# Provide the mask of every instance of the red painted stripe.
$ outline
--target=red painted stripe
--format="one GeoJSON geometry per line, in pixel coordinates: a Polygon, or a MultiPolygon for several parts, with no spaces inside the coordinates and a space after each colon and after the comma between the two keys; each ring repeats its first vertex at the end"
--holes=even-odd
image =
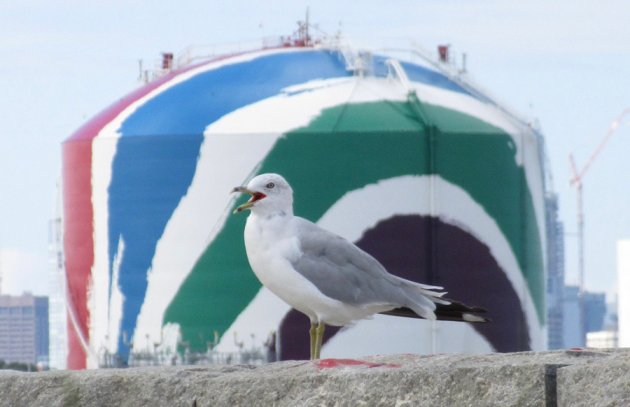
{"type": "MultiPolygon", "coordinates": [[[[67,296],[69,311],[76,316],[81,335],[87,340],[88,333],[87,289],[94,257],[92,232],[93,212],[91,202],[91,140],[85,139],[69,143],[65,143],[63,147],[63,172],[64,246],[64,252],[68,291],[67,296]]],[[[79,333],[74,330],[70,318],[68,318],[68,369],[82,369],[86,367],[86,354],[79,339],[79,333]]]]}

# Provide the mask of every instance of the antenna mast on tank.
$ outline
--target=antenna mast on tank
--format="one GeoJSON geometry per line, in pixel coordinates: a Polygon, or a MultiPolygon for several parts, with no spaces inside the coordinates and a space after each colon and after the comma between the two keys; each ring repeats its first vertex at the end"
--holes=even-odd
{"type": "Polygon", "coordinates": [[[311,46],[311,39],[309,31],[310,26],[309,9],[307,6],[305,18],[305,21],[297,21],[298,26],[296,43],[301,46],[311,46]]]}

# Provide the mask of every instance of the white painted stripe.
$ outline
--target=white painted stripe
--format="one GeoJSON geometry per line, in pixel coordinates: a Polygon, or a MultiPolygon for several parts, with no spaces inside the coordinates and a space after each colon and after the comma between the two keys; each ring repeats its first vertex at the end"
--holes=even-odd
{"type": "Polygon", "coordinates": [[[108,195],[107,191],[111,178],[112,161],[116,151],[116,139],[100,137],[104,134],[108,134],[109,128],[105,127],[92,142],[92,187],[93,229],[94,261],[91,271],[91,276],[88,294],[89,324],[89,344],[94,349],[100,349],[104,347],[111,352],[115,352],[115,348],[110,348],[108,339],[109,331],[109,289],[110,284],[109,267],[108,205],[108,195]]]}
{"type": "MultiPolygon", "coordinates": [[[[119,238],[117,250],[116,254],[113,260],[112,275],[112,286],[109,301],[109,316],[108,321],[110,325],[108,328],[108,336],[105,343],[107,349],[111,349],[115,352],[118,351],[118,340],[120,333],[121,326],[120,322],[123,317],[123,306],[125,298],[120,288],[119,282],[120,276],[120,266],[123,260],[125,251],[125,242],[121,235],[119,238]]],[[[127,335],[128,339],[131,335],[128,331],[127,335]]]]}
{"type": "Polygon", "coordinates": [[[310,122],[318,117],[324,109],[348,103],[361,103],[387,100],[392,101],[406,101],[406,96],[400,88],[392,86],[387,80],[372,78],[353,78],[342,79],[332,79],[328,81],[317,80],[302,85],[299,93],[291,92],[286,89],[280,94],[249,105],[236,110],[226,115],[211,125],[212,132],[216,134],[229,134],[254,135],[272,133],[285,133],[295,129],[307,126],[310,122]]]}

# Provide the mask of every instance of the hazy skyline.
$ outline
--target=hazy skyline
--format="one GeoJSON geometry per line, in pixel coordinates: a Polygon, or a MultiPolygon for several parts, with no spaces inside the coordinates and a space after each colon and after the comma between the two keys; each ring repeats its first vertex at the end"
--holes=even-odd
{"type": "MultiPolygon", "coordinates": [[[[53,216],[56,183],[61,173],[61,142],[93,116],[138,86],[138,60],[142,59],[146,68],[154,65],[163,51],[179,52],[192,45],[252,42],[268,36],[287,35],[294,31],[310,3],[303,1],[264,2],[260,1],[218,2],[185,0],[169,4],[140,1],[81,2],[76,0],[51,3],[30,0],[0,4],[0,47],[4,60],[0,67],[1,100],[0,177],[3,193],[1,202],[0,267],[4,274],[2,291],[18,294],[26,288],[37,294],[47,294],[47,270],[48,220],[53,216]]],[[[568,282],[577,282],[575,192],[569,185],[570,173],[568,155],[573,152],[582,167],[613,121],[630,103],[630,28],[627,23],[630,4],[621,0],[609,1],[468,1],[462,0],[409,2],[399,1],[363,1],[359,4],[324,0],[310,5],[311,21],[330,35],[339,30],[356,44],[377,47],[383,43],[407,45],[411,39],[431,51],[439,44],[450,44],[455,55],[467,54],[467,67],[473,81],[523,116],[538,118],[545,138],[555,187],[560,199],[560,213],[566,229],[566,270],[568,282]]],[[[589,290],[612,292],[616,281],[616,240],[630,237],[630,166],[623,155],[630,150],[630,127],[627,123],[619,129],[584,179],[584,200],[586,219],[586,280],[589,290]]]]}

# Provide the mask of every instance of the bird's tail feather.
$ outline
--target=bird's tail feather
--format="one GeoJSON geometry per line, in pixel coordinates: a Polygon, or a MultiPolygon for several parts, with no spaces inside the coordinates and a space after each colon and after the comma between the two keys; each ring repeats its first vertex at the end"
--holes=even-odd
{"type": "Polygon", "coordinates": [[[435,290],[441,290],[444,288],[437,286],[428,286],[421,284],[416,283],[412,286],[414,290],[419,293],[423,296],[428,298],[431,301],[437,304],[447,305],[451,303],[450,300],[445,299],[441,298],[448,292],[442,291],[432,291],[435,290]],[[426,288],[431,287],[433,288],[426,288]]]}
{"type": "Polygon", "coordinates": [[[444,297],[448,292],[442,291],[443,287],[439,286],[423,284],[403,279],[399,279],[399,286],[402,290],[403,297],[400,303],[406,305],[389,311],[381,312],[384,314],[408,317],[424,318],[430,320],[443,320],[473,322],[488,322],[487,318],[475,314],[487,312],[479,307],[471,307],[459,302],[444,297]]]}
{"type": "Polygon", "coordinates": [[[487,322],[492,321],[488,318],[477,314],[482,314],[487,312],[484,308],[467,305],[453,300],[448,300],[449,304],[436,303],[435,310],[431,312],[436,316],[433,318],[427,318],[424,314],[427,312],[418,312],[417,307],[402,307],[393,309],[389,311],[382,312],[382,314],[404,317],[445,320],[450,321],[477,322],[487,322]]]}
{"type": "Polygon", "coordinates": [[[430,320],[435,320],[436,318],[435,309],[436,311],[436,304],[433,298],[423,295],[417,295],[407,295],[409,307],[416,314],[423,318],[430,320]]]}

